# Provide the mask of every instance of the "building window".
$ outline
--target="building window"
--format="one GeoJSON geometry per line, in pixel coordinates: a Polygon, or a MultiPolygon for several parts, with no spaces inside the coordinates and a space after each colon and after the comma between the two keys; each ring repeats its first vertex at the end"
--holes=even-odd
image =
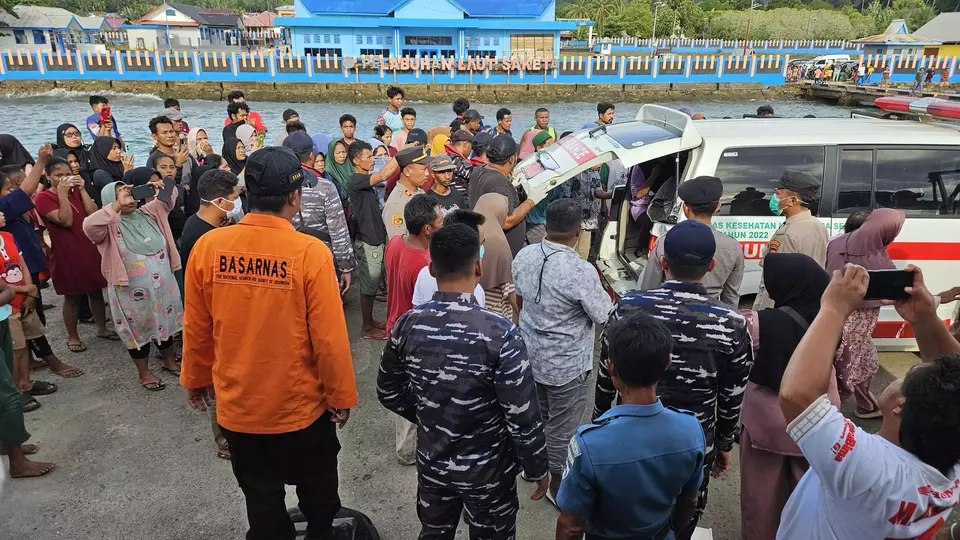
{"type": "Polygon", "coordinates": [[[168,9],[165,11],[165,15],[168,17],[175,17],[177,14],[175,10],[173,9],[168,9]]]}
{"type": "Polygon", "coordinates": [[[376,35],[376,44],[379,45],[383,45],[384,43],[384,38],[382,35],[378,35],[377,37],[376,35]]]}
{"type": "Polygon", "coordinates": [[[27,39],[26,34],[24,30],[14,29],[14,35],[16,44],[27,44],[27,39]]]}
{"type": "MultiPolygon", "coordinates": [[[[718,214],[723,215],[758,216],[772,216],[769,206],[769,200],[777,187],[776,178],[786,169],[798,170],[821,180],[824,174],[825,152],[823,146],[799,146],[795,147],[763,147],[729,148],[724,150],[718,163],[715,174],[724,179],[722,205],[718,214]]],[[[817,216],[817,206],[812,204],[811,211],[817,216]]]]}
{"type": "Polygon", "coordinates": [[[39,30],[33,30],[33,36],[34,44],[47,44],[46,36],[43,31],[39,30]]]}
{"type": "Polygon", "coordinates": [[[485,37],[483,40],[483,46],[487,47],[491,46],[491,38],[489,37],[485,37]]]}
{"type": "Polygon", "coordinates": [[[305,34],[303,37],[303,43],[306,44],[310,44],[310,36],[309,34],[305,34]]]}
{"type": "Polygon", "coordinates": [[[372,35],[367,35],[366,38],[366,44],[368,45],[372,45],[374,40],[372,35]]]}
{"type": "Polygon", "coordinates": [[[471,56],[478,58],[495,58],[498,53],[494,50],[476,50],[471,53],[471,56]]]}
{"type": "Polygon", "coordinates": [[[324,34],[323,37],[323,43],[326,44],[330,44],[331,42],[331,35],[329,34],[324,34]]]}
{"type": "Polygon", "coordinates": [[[500,39],[499,37],[496,37],[492,38],[492,44],[493,46],[498,47],[500,46],[500,39]]]}
{"type": "Polygon", "coordinates": [[[338,57],[342,56],[342,49],[338,48],[318,48],[310,50],[315,51],[310,53],[320,57],[328,55],[332,57],[338,57]]]}
{"type": "Polygon", "coordinates": [[[357,35],[356,38],[356,42],[358,45],[362,45],[363,43],[363,36],[361,35],[357,35]]]}
{"type": "Polygon", "coordinates": [[[386,49],[375,49],[365,48],[360,50],[360,54],[363,56],[377,56],[390,57],[390,50],[386,49]]]}
{"type": "Polygon", "coordinates": [[[903,50],[899,48],[893,50],[893,54],[901,54],[903,50]]]}
{"type": "Polygon", "coordinates": [[[405,57],[416,57],[418,53],[419,52],[415,49],[404,49],[401,51],[401,55],[405,57]]]}
{"type": "Polygon", "coordinates": [[[386,39],[386,45],[391,46],[389,45],[393,45],[393,37],[391,36],[387,36],[386,39]]]}
{"type": "Polygon", "coordinates": [[[333,36],[333,40],[334,44],[340,44],[340,35],[338,34],[334,34],[333,36]]]}
{"type": "Polygon", "coordinates": [[[405,36],[405,45],[423,45],[446,46],[452,46],[452,37],[446,36],[405,36]]]}

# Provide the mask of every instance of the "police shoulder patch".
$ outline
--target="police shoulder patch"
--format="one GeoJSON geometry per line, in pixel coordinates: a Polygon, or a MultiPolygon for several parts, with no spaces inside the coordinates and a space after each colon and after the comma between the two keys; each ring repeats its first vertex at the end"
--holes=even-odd
{"type": "Polygon", "coordinates": [[[392,222],[395,227],[399,227],[403,226],[404,222],[404,220],[403,216],[399,214],[396,214],[392,216],[392,222]]]}
{"type": "Polygon", "coordinates": [[[768,245],[768,252],[771,253],[777,253],[781,246],[781,242],[778,240],[771,240],[768,245]]]}

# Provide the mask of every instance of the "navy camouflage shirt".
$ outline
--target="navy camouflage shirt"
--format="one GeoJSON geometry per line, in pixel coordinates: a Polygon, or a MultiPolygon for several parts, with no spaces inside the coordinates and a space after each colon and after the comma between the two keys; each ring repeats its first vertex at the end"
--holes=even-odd
{"type": "Polygon", "coordinates": [[[399,318],[383,351],[378,378],[378,398],[386,408],[417,424],[417,458],[419,474],[439,484],[466,487],[498,483],[517,474],[519,466],[531,478],[540,479],[548,472],[544,433],[534,379],[520,333],[510,320],[478,305],[471,294],[437,292],[431,301],[415,307],[399,318]]]}

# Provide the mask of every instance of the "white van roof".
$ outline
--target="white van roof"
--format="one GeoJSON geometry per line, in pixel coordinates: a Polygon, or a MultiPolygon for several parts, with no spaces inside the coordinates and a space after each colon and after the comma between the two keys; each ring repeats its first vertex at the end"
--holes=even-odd
{"type": "Polygon", "coordinates": [[[751,118],[747,119],[705,120],[694,122],[694,127],[707,144],[722,143],[732,146],[792,146],[815,145],[868,144],[899,145],[960,145],[960,131],[957,126],[940,122],[912,122],[878,119],[854,118],[751,118]]]}

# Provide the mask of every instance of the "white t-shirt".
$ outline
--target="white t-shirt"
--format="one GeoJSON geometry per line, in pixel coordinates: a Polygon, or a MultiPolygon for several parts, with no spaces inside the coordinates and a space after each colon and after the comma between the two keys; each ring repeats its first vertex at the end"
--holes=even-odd
{"type": "MultiPolygon", "coordinates": [[[[438,291],[438,287],[436,279],[429,273],[429,267],[424,267],[419,273],[416,282],[412,302],[415,307],[431,300],[434,294],[438,291]]],[[[474,296],[480,306],[485,306],[485,296],[481,286],[478,284],[474,292],[474,296]]]]}
{"type": "Polygon", "coordinates": [[[823,396],[788,426],[788,432],[797,443],[811,465],[784,507],[777,536],[777,540],[827,540],[930,539],[943,524],[960,497],[960,465],[954,467],[949,476],[945,476],[910,453],[877,435],[866,433],[847,419],[823,396]]]}

